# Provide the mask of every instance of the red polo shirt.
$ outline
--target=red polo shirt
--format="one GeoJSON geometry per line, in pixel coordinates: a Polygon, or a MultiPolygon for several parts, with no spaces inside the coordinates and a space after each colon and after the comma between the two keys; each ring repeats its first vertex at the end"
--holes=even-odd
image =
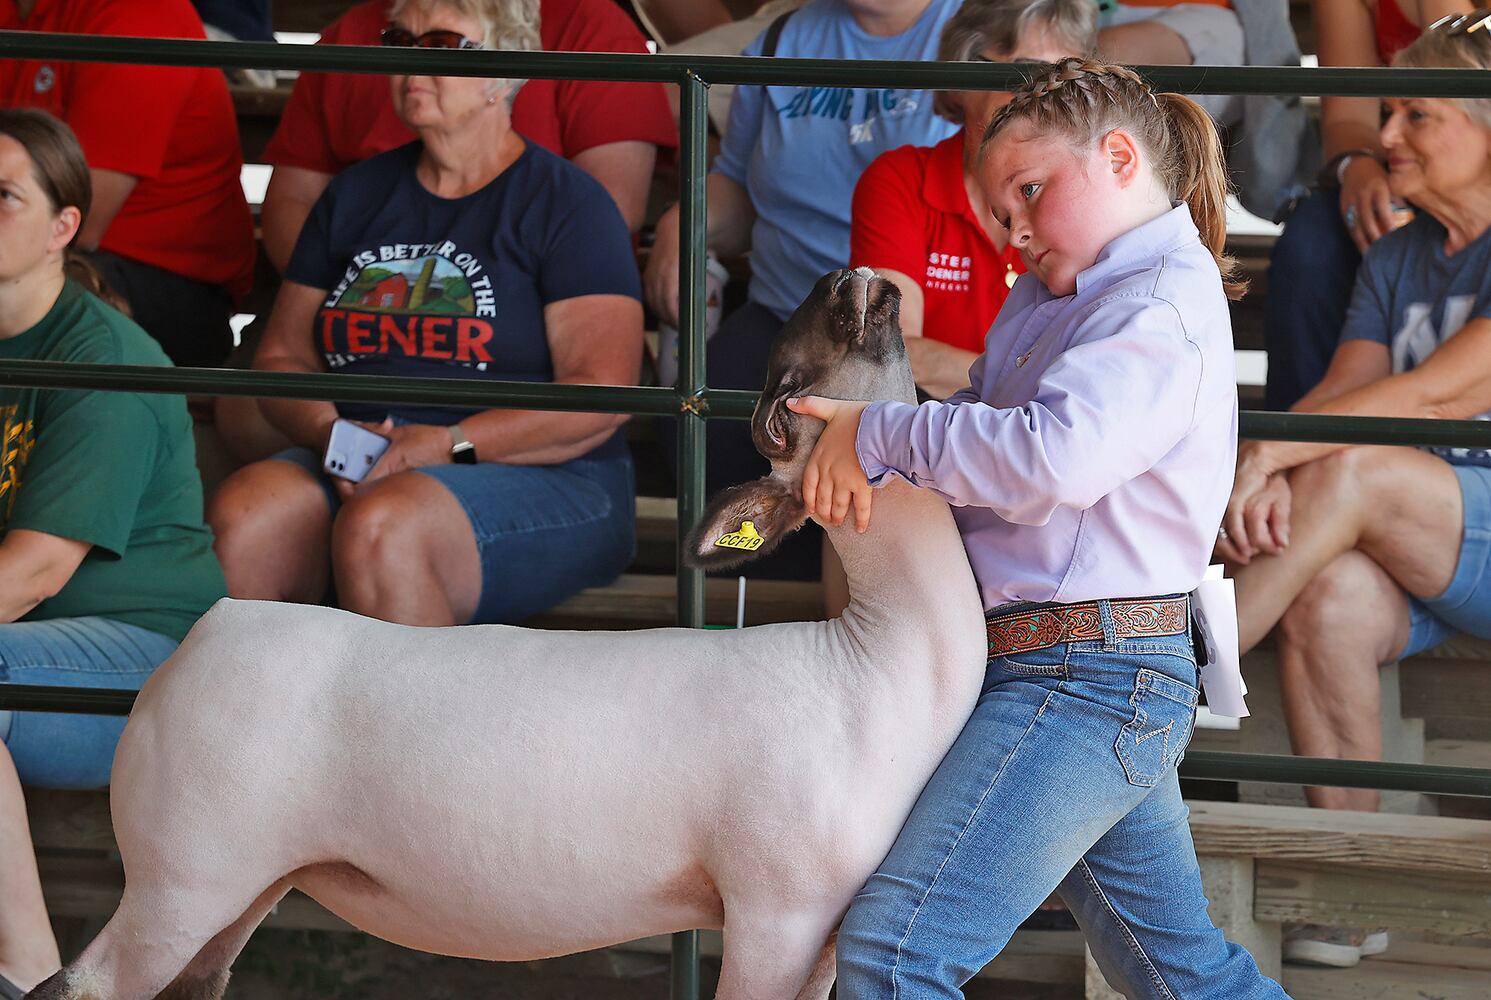
{"type": "MultiPolygon", "coordinates": [[[[251,287],[255,252],[252,219],[240,183],[242,156],[234,109],[221,71],[208,68],[176,68],[6,58],[0,61],[0,105],[43,109],[66,121],[78,136],[90,167],[132,175],[138,181],[101,240],[102,249],[200,281],[225,286],[239,298],[251,287]]],[[[188,0],[38,0],[28,18],[21,18],[12,0],[0,0],[0,29],[142,37],[205,38],[202,23],[188,0]]]]}
{"type": "Polygon", "coordinates": [[[922,285],[924,303],[923,336],[982,354],[985,336],[1009,292],[1008,276],[1025,272],[1015,248],[997,249],[973,214],[963,180],[963,132],[959,132],[933,147],[904,146],[882,154],[864,171],[853,196],[850,265],[890,269],[906,274],[922,285]]]}
{"type": "MultiPolygon", "coordinates": [[[[263,157],[270,163],[333,174],[370,157],[405,144],[416,138],[394,111],[387,77],[373,75],[302,73],[263,157]]],[[[591,147],[622,141],[643,141],[669,148],[677,146],[676,131],[661,84],[529,80],[518,93],[513,108],[512,127],[523,136],[568,159],[591,147]]],[[[576,51],[647,52],[644,39],[622,10],[609,0],[540,0],[541,44],[545,50],[576,51]]],[[[326,44],[377,45],[387,21],[388,0],[370,0],[347,11],[320,35],[326,44]]]]}

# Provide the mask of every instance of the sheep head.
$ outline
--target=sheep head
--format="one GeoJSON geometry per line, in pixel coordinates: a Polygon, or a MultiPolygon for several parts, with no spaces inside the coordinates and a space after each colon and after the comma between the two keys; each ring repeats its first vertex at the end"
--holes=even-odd
{"type": "Polygon", "coordinates": [[[724,569],[766,553],[807,520],[800,494],[802,471],[823,428],[822,421],[793,413],[786,407],[786,399],[809,394],[842,399],[892,399],[915,403],[915,389],[899,326],[899,289],[867,268],[835,270],[821,278],[778,335],[769,356],[766,384],[752,418],[752,438],[759,452],[772,463],[770,475],[725,490],[714,497],[688,539],[684,561],[697,568],[724,569]]]}

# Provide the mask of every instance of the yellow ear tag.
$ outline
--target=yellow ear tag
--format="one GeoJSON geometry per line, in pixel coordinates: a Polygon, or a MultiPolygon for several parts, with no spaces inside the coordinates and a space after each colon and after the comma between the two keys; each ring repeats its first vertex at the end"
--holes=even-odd
{"type": "Polygon", "coordinates": [[[714,542],[714,546],[719,547],[747,551],[755,551],[763,545],[765,540],[758,532],[753,522],[748,520],[742,523],[738,531],[725,534],[714,542]]]}

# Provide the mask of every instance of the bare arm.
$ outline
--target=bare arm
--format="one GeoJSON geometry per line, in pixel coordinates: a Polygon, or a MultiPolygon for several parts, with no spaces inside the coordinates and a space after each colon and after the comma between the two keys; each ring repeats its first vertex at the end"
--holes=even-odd
{"type": "MultiPolygon", "coordinates": [[[[1312,0],[1312,16],[1320,66],[1372,67],[1381,65],[1376,46],[1372,12],[1364,0],[1312,0]]],[[[1375,98],[1326,97],[1322,99],[1322,131],[1325,155],[1329,157],[1349,148],[1379,149],[1379,101],[1375,98]]]]}
{"type": "Polygon", "coordinates": [[[27,529],[11,529],[0,542],[0,623],[14,623],[44,601],[56,596],[70,580],[92,546],[88,543],[27,529]]]}
{"type": "Polygon", "coordinates": [[[604,186],[621,212],[630,233],[635,233],[639,229],[645,216],[656,155],[656,146],[651,143],[639,141],[622,141],[594,146],[575,155],[572,160],[604,186]]]}
{"type": "MultiPolygon", "coordinates": [[[[744,187],[722,175],[711,172],[706,181],[707,217],[706,244],[721,256],[739,255],[749,249],[751,229],[755,219],[754,208],[744,187]]],[[[678,205],[674,205],[663,214],[656,227],[656,239],[649,255],[644,275],[644,289],[648,301],[662,322],[674,326],[678,326],[679,266],[681,240],[678,205]]]]}
{"type": "MultiPolygon", "coordinates": [[[[545,307],[544,320],[557,384],[635,385],[639,379],[642,348],[642,305],[631,297],[616,295],[586,295],[554,302],[545,307]]],[[[478,459],[516,464],[556,464],[581,456],[603,442],[628,418],[623,414],[506,410],[491,410],[461,420],[462,430],[475,445],[478,459]]]]}
{"type": "MultiPolygon", "coordinates": [[[[1361,253],[1379,237],[1405,223],[1406,217],[1394,217],[1385,167],[1372,156],[1350,157],[1342,171],[1339,204],[1344,220],[1356,223],[1348,228],[1353,240],[1361,253]]],[[[1321,66],[1381,66],[1376,44],[1373,13],[1365,0],[1312,0],[1312,12],[1321,66]]],[[[1349,150],[1361,149],[1380,154],[1380,101],[1374,98],[1323,97],[1321,122],[1324,153],[1328,159],[1349,150]]],[[[1472,7],[1470,0],[1420,0],[1417,10],[1421,27],[1445,13],[1469,11],[1472,7]]]]}
{"type": "MultiPolygon", "coordinates": [[[[254,367],[260,370],[290,372],[322,372],[326,370],[324,360],[316,350],[313,331],[314,318],[327,292],[286,280],[281,286],[262,340],[254,360],[254,367]]],[[[264,398],[259,401],[261,410],[269,423],[299,445],[319,449],[324,446],[337,415],[336,407],[330,402],[264,398]]]]}
{"type": "Polygon", "coordinates": [[[924,292],[918,283],[902,272],[887,268],[874,268],[877,274],[893,282],[901,292],[900,323],[915,383],[932,396],[942,400],[969,384],[968,371],[978,354],[924,336],[924,292]]]}
{"type": "MultiPolygon", "coordinates": [[[[1391,375],[1387,346],[1369,342],[1351,352],[1357,357],[1343,360],[1343,352],[1360,342],[1346,341],[1338,351],[1318,396],[1301,401],[1310,404],[1308,412],[1345,415],[1450,419],[1469,419],[1491,409],[1491,380],[1486,373],[1491,370],[1491,319],[1475,319],[1466,324],[1413,370],[1391,375]],[[1364,378],[1373,372],[1381,373],[1379,378],[1347,388],[1351,381],[1364,378]],[[1329,385],[1335,374],[1342,392],[1329,385]]],[[[1257,460],[1271,472],[1284,471],[1350,446],[1336,443],[1259,442],[1257,460]]]]}
{"type": "Polygon", "coordinates": [[[261,208],[260,217],[265,253],[277,272],[284,273],[307,217],[318,199],[332,179],[332,175],[297,167],[279,166],[274,169],[261,208]]]}
{"type": "Polygon", "coordinates": [[[1415,0],[1399,0],[1401,9],[1421,28],[1425,28],[1446,15],[1469,13],[1478,5],[1472,0],[1415,0]]]}
{"type": "Polygon", "coordinates": [[[90,169],[92,188],[92,202],[84,224],[77,238],[77,245],[80,249],[89,251],[97,249],[106,231],[121,209],[136,185],[137,179],[130,175],[107,169],[90,169]]]}

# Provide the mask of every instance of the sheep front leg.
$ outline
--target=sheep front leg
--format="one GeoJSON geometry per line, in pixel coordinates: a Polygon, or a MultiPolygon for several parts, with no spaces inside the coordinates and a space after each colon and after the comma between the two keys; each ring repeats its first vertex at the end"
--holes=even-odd
{"type": "Polygon", "coordinates": [[[816,915],[806,916],[763,913],[746,920],[733,917],[727,912],[723,934],[724,942],[721,977],[715,1000],[825,1000],[832,981],[833,956],[832,937],[837,921],[816,915]],[[829,971],[825,981],[823,974],[825,957],[829,971]]]}
{"type": "Polygon", "coordinates": [[[835,954],[837,931],[827,941],[819,958],[818,964],[811,975],[808,982],[799,993],[796,1000],[828,1000],[836,978],[836,965],[835,954]]]}

